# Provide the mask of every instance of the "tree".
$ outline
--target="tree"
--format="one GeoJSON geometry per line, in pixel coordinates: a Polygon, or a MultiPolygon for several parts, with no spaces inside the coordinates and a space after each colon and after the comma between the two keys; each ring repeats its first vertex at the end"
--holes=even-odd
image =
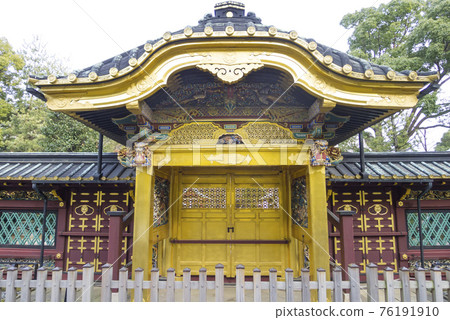
{"type": "Polygon", "coordinates": [[[19,80],[18,74],[24,65],[24,61],[21,55],[14,52],[8,41],[4,38],[0,38],[0,139],[0,149],[4,146],[3,139],[3,131],[6,123],[10,118],[16,98],[21,94],[17,87],[20,81],[19,80]]]}
{"type": "Polygon", "coordinates": [[[366,144],[371,151],[398,151],[411,150],[415,148],[414,139],[419,130],[430,129],[436,127],[450,127],[450,102],[440,99],[438,88],[449,80],[450,62],[450,0],[394,0],[386,4],[382,4],[378,7],[365,8],[359,11],[344,16],[340,24],[349,29],[353,29],[353,33],[349,39],[349,54],[365,59],[377,64],[390,66],[396,70],[411,70],[426,71],[433,70],[439,73],[440,79],[423,90],[422,96],[415,107],[398,113],[373,126],[365,132],[366,144]]]}
{"type": "Polygon", "coordinates": [[[435,151],[450,151],[450,130],[448,130],[442,137],[439,143],[438,142],[435,148],[435,151]]]}
{"type": "Polygon", "coordinates": [[[42,132],[45,138],[43,139],[42,146],[45,151],[54,152],[92,152],[97,150],[98,140],[98,133],[87,127],[83,124],[62,113],[57,112],[47,111],[48,113],[42,128],[42,132]]]}
{"type": "Polygon", "coordinates": [[[19,52],[23,60],[20,70],[11,75],[12,80],[6,86],[12,93],[14,103],[3,126],[3,143],[0,147],[5,151],[32,152],[48,151],[53,152],[79,152],[97,151],[98,133],[66,115],[48,110],[44,102],[25,92],[29,75],[44,76],[51,74],[63,75],[67,73],[67,63],[48,53],[45,44],[40,41],[38,37],[33,37],[30,42],[26,42],[19,52]],[[15,92],[12,87],[16,88],[15,92]]]}

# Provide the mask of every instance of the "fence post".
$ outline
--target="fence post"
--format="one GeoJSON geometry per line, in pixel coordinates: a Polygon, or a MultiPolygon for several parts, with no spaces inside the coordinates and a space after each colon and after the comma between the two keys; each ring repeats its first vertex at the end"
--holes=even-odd
{"type": "Polygon", "coordinates": [[[32,274],[33,270],[30,267],[26,266],[22,268],[21,269],[22,273],[21,286],[21,302],[30,302],[31,300],[31,293],[30,282],[32,278],[32,274]]]}
{"type": "Polygon", "coordinates": [[[88,263],[87,264],[83,266],[82,285],[82,302],[91,302],[94,280],[94,266],[88,263]]]}
{"type": "Polygon", "coordinates": [[[274,268],[270,268],[269,271],[269,301],[272,302],[276,302],[277,300],[277,270],[274,268]]]}
{"type": "Polygon", "coordinates": [[[223,302],[224,300],[224,266],[221,264],[217,264],[215,268],[215,301],[218,302],[223,302]]]}
{"type": "Polygon", "coordinates": [[[434,302],[444,302],[443,297],[442,278],[441,269],[437,267],[434,267],[431,271],[431,279],[433,283],[432,296],[434,302]]]}
{"type": "Polygon", "coordinates": [[[47,278],[47,269],[43,267],[40,267],[37,271],[36,291],[36,302],[45,302],[46,300],[46,293],[45,282],[47,278]]]}
{"type": "Polygon", "coordinates": [[[137,268],[135,271],[134,290],[134,301],[137,302],[142,302],[143,300],[143,288],[144,270],[141,268],[137,268]]]}
{"type": "Polygon", "coordinates": [[[285,270],[285,293],[286,291],[285,298],[286,302],[293,302],[294,300],[293,280],[293,270],[289,268],[288,268],[286,269],[285,270]]]}
{"type": "Polygon", "coordinates": [[[202,302],[206,302],[207,300],[207,276],[206,272],[207,272],[206,268],[200,268],[199,271],[199,301],[202,302]]]}
{"type": "Polygon", "coordinates": [[[175,300],[175,272],[174,268],[169,268],[167,271],[167,282],[166,297],[166,301],[169,302],[174,302],[175,300]]]}
{"type": "Polygon", "coordinates": [[[255,268],[254,270],[253,268],[253,286],[254,298],[254,302],[261,302],[261,271],[259,268],[255,268]]]}
{"type": "Polygon", "coordinates": [[[105,263],[102,267],[102,271],[101,290],[101,301],[104,302],[111,302],[112,293],[111,288],[112,277],[113,269],[112,265],[105,263]]]}
{"type": "Polygon", "coordinates": [[[74,267],[72,267],[68,269],[67,278],[67,285],[66,294],[67,302],[75,302],[76,298],[76,285],[77,273],[77,269],[74,267]]]}
{"type": "Polygon", "coordinates": [[[395,300],[394,287],[394,278],[393,269],[387,266],[383,272],[385,284],[385,301],[388,302],[394,302],[395,300]]]}
{"type": "Polygon", "coordinates": [[[62,271],[59,267],[55,267],[52,271],[51,288],[51,302],[60,302],[61,298],[61,294],[62,288],[61,290],[62,271]]]}
{"type": "Polygon", "coordinates": [[[409,273],[409,269],[403,266],[400,270],[399,275],[401,283],[401,289],[400,294],[401,292],[401,301],[404,302],[409,302],[411,301],[410,282],[409,273]]]}
{"type": "Polygon", "coordinates": [[[245,300],[245,290],[244,286],[245,280],[245,267],[241,264],[240,264],[236,266],[236,302],[244,302],[245,300]]]}
{"type": "Polygon", "coordinates": [[[157,268],[152,268],[151,273],[151,290],[150,301],[153,302],[158,302],[159,300],[159,269],[157,268]]]}
{"type": "MultiPolygon", "coordinates": [[[[4,270],[1,266],[0,268],[0,281],[3,280],[3,276],[4,270]]],[[[2,295],[3,290],[1,286],[0,287],[0,298],[2,295]]]]}
{"type": "Polygon", "coordinates": [[[183,301],[186,302],[191,302],[191,269],[189,268],[185,268],[183,271],[183,301]]]}
{"type": "Polygon", "coordinates": [[[360,271],[358,265],[354,264],[350,264],[348,267],[348,271],[350,284],[350,302],[359,302],[361,301],[360,288],[360,271]]]}
{"type": "Polygon", "coordinates": [[[366,266],[367,296],[367,302],[379,302],[379,293],[378,288],[379,290],[378,279],[378,267],[374,263],[370,263],[366,266]]]}
{"type": "Polygon", "coordinates": [[[449,302],[450,300],[450,267],[447,267],[446,272],[445,270],[446,276],[446,280],[449,284],[449,289],[447,289],[447,295],[449,302]]]}
{"type": "Polygon", "coordinates": [[[127,302],[127,292],[128,272],[128,268],[124,267],[122,267],[119,271],[119,280],[118,297],[118,301],[121,302],[127,302]]]}
{"type": "Polygon", "coordinates": [[[338,266],[336,266],[333,271],[333,298],[334,302],[343,302],[342,280],[342,268],[338,266]]]}
{"type": "Polygon", "coordinates": [[[17,274],[18,272],[16,267],[10,266],[7,270],[6,292],[5,301],[8,302],[15,302],[16,300],[16,296],[17,290],[16,292],[15,282],[17,279],[17,274]]]}
{"type": "Polygon", "coordinates": [[[322,268],[318,268],[317,271],[317,272],[318,292],[317,290],[318,298],[318,302],[327,302],[327,298],[326,281],[326,270],[322,268]]]}
{"type": "Polygon", "coordinates": [[[310,270],[306,268],[302,268],[304,269],[301,269],[301,284],[302,302],[309,302],[311,301],[310,284],[310,270]]]}
{"type": "Polygon", "coordinates": [[[417,282],[416,297],[417,301],[420,302],[427,302],[427,297],[426,280],[425,269],[424,269],[420,267],[415,270],[415,277],[417,282]]]}

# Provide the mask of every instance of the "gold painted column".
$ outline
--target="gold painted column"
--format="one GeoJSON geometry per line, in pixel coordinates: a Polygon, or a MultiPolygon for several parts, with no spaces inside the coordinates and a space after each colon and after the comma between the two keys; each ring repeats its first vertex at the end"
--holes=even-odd
{"type": "Polygon", "coordinates": [[[132,269],[134,278],[134,270],[141,267],[144,271],[144,280],[150,280],[150,275],[152,256],[152,235],[153,213],[154,189],[154,175],[150,175],[150,167],[136,167],[136,174],[135,201],[134,221],[133,250],[132,269]]]}
{"type": "Polygon", "coordinates": [[[309,241],[310,269],[312,279],[316,280],[317,276],[317,269],[322,268],[326,270],[327,278],[329,280],[330,273],[329,256],[328,231],[327,206],[326,187],[325,166],[308,166],[307,177],[309,217],[309,226],[308,230],[310,237],[309,241]]]}

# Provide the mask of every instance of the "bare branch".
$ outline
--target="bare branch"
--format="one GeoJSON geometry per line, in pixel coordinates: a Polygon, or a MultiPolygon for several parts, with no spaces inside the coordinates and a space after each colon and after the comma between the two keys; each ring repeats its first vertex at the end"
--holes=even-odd
{"type": "Polygon", "coordinates": [[[416,129],[422,130],[427,129],[438,128],[442,127],[443,128],[450,128],[450,125],[438,124],[436,125],[424,127],[420,127],[416,129]]]}

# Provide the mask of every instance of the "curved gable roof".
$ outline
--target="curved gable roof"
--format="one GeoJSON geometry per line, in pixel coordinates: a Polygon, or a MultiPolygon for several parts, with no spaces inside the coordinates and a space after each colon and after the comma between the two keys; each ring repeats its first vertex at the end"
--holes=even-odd
{"type": "MultiPolygon", "coordinates": [[[[294,42],[310,52],[322,66],[336,73],[349,77],[370,80],[395,80],[428,82],[437,77],[437,72],[417,72],[408,70],[397,72],[386,66],[377,65],[318,43],[314,39],[298,37],[297,32],[278,30],[273,26],[263,24],[261,20],[252,12],[245,13],[245,6],[241,3],[229,1],[216,4],[215,9],[215,14],[206,14],[203,19],[199,20],[197,25],[185,27],[174,32],[167,32],[161,37],[147,42],[139,46],[103,61],[72,73],[68,78],[70,82],[77,82],[73,79],[90,78],[94,73],[96,77],[109,76],[114,69],[116,74],[123,76],[131,72],[139,65],[152,58],[150,52],[160,48],[175,40],[173,36],[181,35],[177,40],[186,40],[195,33],[197,38],[211,38],[231,36],[234,32],[246,32],[251,38],[271,38],[282,39],[294,42]]],[[[37,77],[30,75],[31,80],[38,85],[59,84],[60,80],[66,80],[66,76],[37,77]]],[[[97,81],[110,80],[106,77],[97,81]]]]}

